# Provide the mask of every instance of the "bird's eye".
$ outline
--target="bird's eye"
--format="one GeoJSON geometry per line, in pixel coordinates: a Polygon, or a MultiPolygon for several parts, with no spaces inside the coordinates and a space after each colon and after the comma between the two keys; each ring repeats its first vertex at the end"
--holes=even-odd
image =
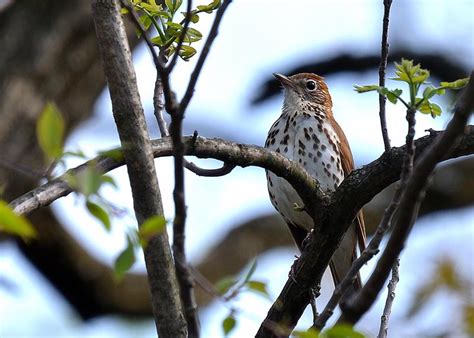
{"type": "Polygon", "coordinates": [[[316,89],[316,85],[315,81],[311,80],[308,80],[306,83],[306,88],[311,91],[315,90],[316,89]]]}

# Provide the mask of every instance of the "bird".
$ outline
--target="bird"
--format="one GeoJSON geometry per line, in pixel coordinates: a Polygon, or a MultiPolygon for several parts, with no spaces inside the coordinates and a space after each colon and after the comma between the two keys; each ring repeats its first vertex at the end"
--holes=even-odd
{"type": "MultiPolygon", "coordinates": [[[[323,77],[312,73],[301,73],[290,76],[275,73],[273,74],[283,87],[284,95],[284,101],[281,113],[270,129],[265,143],[265,147],[278,153],[299,164],[317,181],[324,192],[328,192],[336,190],[346,176],[355,168],[352,153],[347,139],[342,129],[333,116],[331,96],[323,77]]],[[[300,210],[294,206],[302,206],[303,202],[292,186],[284,179],[279,177],[267,170],[266,174],[268,190],[271,202],[287,224],[291,234],[298,248],[302,251],[305,239],[314,226],[313,220],[307,212],[300,210]]],[[[339,246],[331,258],[329,265],[335,286],[339,284],[350,268],[357,255],[357,246],[360,252],[365,248],[366,235],[363,214],[361,210],[345,234],[339,246]]],[[[345,294],[345,298],[362,287],[359,273],[353,281],[352,286],[345,294]]]]}

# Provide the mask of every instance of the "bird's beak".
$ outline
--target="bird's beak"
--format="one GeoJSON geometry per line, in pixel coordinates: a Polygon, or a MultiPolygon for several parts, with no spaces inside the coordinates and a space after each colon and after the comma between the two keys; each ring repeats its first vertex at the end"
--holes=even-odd
{"type": "Polygon", "coordinates": [[[293,81],[286,76],[278,73],[273,73],[274,77],[279,81],[284,88],[295,88],[295,85],[293,81]]]}

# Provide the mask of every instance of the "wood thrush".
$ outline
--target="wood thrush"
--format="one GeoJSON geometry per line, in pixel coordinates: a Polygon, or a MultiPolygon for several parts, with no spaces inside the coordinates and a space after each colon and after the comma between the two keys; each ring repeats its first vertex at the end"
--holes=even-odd
{"type": "MultiPolygon", "coordinates": [[[[303,166],[310,175],[317,180],[324,191],[335,190],[342,181],[354,168],[353,157],[347,140],[341,128],[334,118],[332,111],[332,101],[327,86],[322,77],[309,73],[301,73],[289,77],[279,74],[274,74],[284,88],[284,101],[281,115],[270,128],[265,145],[265,147],[281,154],[303,166]]],[[[285,180],[267,171],[267,181],[270,198],[273,205],[287,223],[298,248],[302,249],[303,241],[314,226],[312,218],[304,211],[295,210],[295,203],[301,206],[303,202],[289,183],[285,180]]],[[[362,210],[344,236],[340,245],[333,255],[329,266],[336,286],[346,274],[356,256],[357,242],[361,251],[365,246],[365,229],[362,210]]],[[[361,285],[359,274],[353,284],[354,290],[360,289],[361,285]]]]}

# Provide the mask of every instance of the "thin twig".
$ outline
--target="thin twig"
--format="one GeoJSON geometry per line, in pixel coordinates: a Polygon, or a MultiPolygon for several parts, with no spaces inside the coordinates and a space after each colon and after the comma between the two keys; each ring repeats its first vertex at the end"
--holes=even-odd
{"type": "MultiPolygon", "coordinates": [[[[168,127],[163,117],[163,112],[165,104],[163,101],[163,88],[160,76],[157,75],[155,86],[154,96],[153,100],[154,104],[154,114],[158,124],[160,131],[161,137],[165,137],[169,136],[168,127]]],[[[229,173],[235,168],[234,164],[227,163],[225,162],[221,168],[215,169],[208,169],[202,168],[193,163],[188,161],[184,158],[184,167],[199,176],[215,177],[227,175],[229,173]]]]}
{"type": "Polygon", "coordinates": [[[225,161],[221,168],[213,169],[207,169],[201,168],[196,165],[192,162],[186,162],[186,168],[192,172],[199,176],[212,177],[217,177],[226,175],[230,173],[236,166],[235,164],[231,164],[225,161]]]}
{"type": "MultiPolygon", "coordinates": [[[[185,248],[185,225],[187,214],[187,209],[185,201],[184,172],[184,162],[185,146],[182,137],[182,124],[184,117],[184,110],[180,109],[181,104],[174,102],[170,102],[170,96],[173,101],[176,96],[167,94],[171,91],[169,80],[169,73],[175,64],[171,64],[168,69],[164,69],[160,73],[164,86],[166,106],[169,106],[168,112],[171,116],[170,134],[173,146],[175,185],[173,195],[175,207],[175,216],[173,224],[173,253],[175,261],[176,273],[180,289],[180,293],[188,328],[189,337],[200,337],[199,321],[197,311],[197,306],[194,294],[194,283],[188,267],[185,248]]],[[[186,18],[191,16],[192,1],[188,0],[186,18]]],[[[182,33],[178,44],[183,42],[186,32],[187,26],[182,33]]],[[[176,55],[179,51],[178,49],[172,60],[176,61],[176,55]]]]}
{"type": "Polygon", "coordinates": [[[388,293],[382,316],[381,317],[381,323],[379,331],[377,338],[386,338],[388,331],[388,322],[390,317],[392,305],[395,297],[395,292],[396,286],[399,280],[399,260],[398,258],[392,268],[392,276],[390,281],[387,286],[388,290],[388,293]]]}
{"type": "MultiPolygon", "coordinates": [[[[445,131],[441,135],[423,154],[413,170],[407,182],[406,188],[401,199],[398,216],[392,233],[386,247],[377,264],[374,271],[363,288],[347,305],[338,321],[343,322],[356,323],[360,318],[372,305],[383,286],[393,266],[404,246],[418,212],[420,203],[423,198],[429,178],[434,168],[452,149],[464,131],[471,112],[474,108],[474,81],[471,80],[458,101],[454,111],[454,115],[445,131]]],[[[471,72],[471,79],[474,79],[474,72],[471,72]]]]}
{"type": "Polygon", "coordinates": [[[193,71],[185,93],[182,99],[180,104],[180,108],[181,112],[185,111],[194,93],[195,87],[205,61],[212,45],[214,41],[218,34],[218,28],[225,12],[232,0],[224,0],[222,4],[217,11],[215,18],[210,31],[197,62],[195,67],[193,71]]]}
{"type": "MultiPolygon", "coordinates": [[[[384,7],[383,26],[382,34],[381,51],[381,56],[379,68],[379,86],[384,87],[385,85],[385,72],[387,64],[388,54],[388,39],[389,17],[392,0],[383,0],[384,7]]],[[[384,143],[385,151],[388,151],[390,148],[390,140],[388,134],[388,130],[386,120],[386,96],[379,94],[379,110],[380,124],[384,143]]]]}
{"type": "Polygon", "coordinates": [[[169,136],[168,126],[163,116],[163,113],[165,105],[163,101],[164,96],[163,91],[163,85],[158,71],[157,73],[155,84],[154,97],[153,95],[154,114],[160,131],[161,137],[165,137],[169,136]]]}

